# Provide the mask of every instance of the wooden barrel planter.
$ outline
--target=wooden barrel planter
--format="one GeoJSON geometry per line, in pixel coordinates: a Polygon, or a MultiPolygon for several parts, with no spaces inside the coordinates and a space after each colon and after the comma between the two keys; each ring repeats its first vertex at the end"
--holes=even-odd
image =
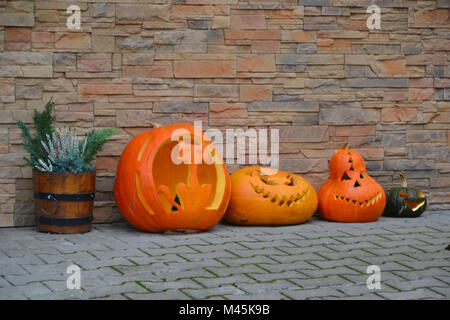
{"type": "Polygon", "coordinates": [[[95,171],[83,173],[55,173],[41,172],[37,170],[33,170],[33,178],[37,231],[44,232],[65,234],[84,233],[91,231],[93,216],[93,203],[95,195],[95,183],[96,173],[95,171]]]}

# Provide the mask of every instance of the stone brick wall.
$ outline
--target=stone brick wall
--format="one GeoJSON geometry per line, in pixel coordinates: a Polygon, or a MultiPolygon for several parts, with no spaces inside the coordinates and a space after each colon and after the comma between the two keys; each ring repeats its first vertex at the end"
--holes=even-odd
{"type": "Polygon", "coordinates": [[[27,225],[34,223],[31,179],[31,170],[22,159],[24,152],[19,131],[12,118],[31,123],[32,109],[41,108],[51,96],[55,100],[58,125],[77,126],[82,133],[90,129],[117,125],[122,130],[97,158],[98,175],[95,208],[96,221],[112,221],[120,218],[114,203],[112,189],[116,164],[123,148],[132,137],[154,125],[203,119],[203,128],[280,128],[281,169],[297,172],[311,181],[317,189],[328,177],[328,161],[334,149],[347,143],[365,157],[370,172],[385,188],[398,183],[397,170],[406,170],[410,184],[424,189],[429,195],[431,209],[450,209],[450,1],[358,0],[102,0],[7,1],[1,0],[0,9],[0,226],[27,225]],[[81,8],[81,31],[71,31],[66,27],[67,7],[75,3],[81,8]],[[373,3],[381,7],[381,30],[368,30],[366,8],[373,3]]]}

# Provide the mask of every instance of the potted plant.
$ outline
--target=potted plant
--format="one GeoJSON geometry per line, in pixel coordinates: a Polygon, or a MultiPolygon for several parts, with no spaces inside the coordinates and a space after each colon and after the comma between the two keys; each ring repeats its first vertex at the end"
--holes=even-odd
{"type": "Polygon", "coordinates": [[[90,131],[82,139],[78,138],[76,129],[67,127],[56,129],[53,126],[55,118],[52,114],[54,104],[51,98],[42,112],[35,110],[33,118],[35,133],[31,133],[30,129],[21,121],[16,121],[22,132],[24,147],[29,154],[29,158],[25,158],[29,165],[33,167],[33,183],[37,224],[37,230],[42,232],[63,233],[81,233],[90,232],[93,218],[93,202],[95,195],[95,185],[96,171],[92,162],[97,154],[112,135],[116,133],[117,128],[110,128],[90,131]]]}

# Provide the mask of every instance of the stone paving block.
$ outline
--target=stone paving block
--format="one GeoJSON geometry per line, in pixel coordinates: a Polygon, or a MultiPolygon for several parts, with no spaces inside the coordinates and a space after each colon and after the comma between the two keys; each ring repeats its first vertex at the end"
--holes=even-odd
{"type": "Polygon", "coordinates": [[[250,277],[246,275],[242,274],[237,274],[239,275],[234,275],[223,277],[206,278],[198,277],[195,278],[195,281],[201,284],[206,287],[211,288],[220,286],[225,285],[234,285],[246,283],[257,283],[257,281],[250,277]]]}
{"type": "Polygon", "coordinates": [[[359,284],[353,284],[349,283],[337,285],[338,286],[333,286],[333,288],[343,293],[347,296],[357,296],[366,295],[370,293],[374,293],[379,294],[384,292],[389,293],[397,293],[401,291],[399,290],[386,285],[383,281],[380,285],[380,289],[369,289],[366,284],[367,283],[359,284]]]}
{"type": "Polygon", "coordinates": [[[0,288],[4,288],[13,286],[6,280],[6,279],[1,276],[0,277],[0,288]]]}
{"type": "Polygon", "coordinates": [[[404,265],[408,267],[409,269],[414,270],[422,270],[434,267],[448,267],[449,265],[449,261],[444,259],[432,259],[434,260],[424,261],[416,261],[404,262],[404,265]]]}
{"type": "Polygon", "coordinates": [[[187,260],[177,254],[165,254],[167,255],[158,256],[152,257],[154,256],[145,256],[141,257],[131,256],[127,257],[126,259],[138,265],[149,265],[149,264],[161,262],[166,263],[186,263],[187,260]]]}
{"type": "MultiPolygon", "coordinates": [[[[367,280],[371,275],[364,272],[365,273],[357,275],[353,275],[347,274],[341,276],[356,284],[366,285],[367,281],[367,280]]],[[[388,284],[388,281],[403,281],[406,279],[393,272],[383,272],[381,269],[381,284],[385,283],[388,284]]]]}
{"type": "Polygon", "coordinates": [[[199,277],[206,278],[211,277],[211,278],[215,277],[215,275],[207,270],[207,268],[203,268],[205,269],[195,269],[186,271],[176,272],[161,272],[157,273],[158,279],[159,279],[167,281],[173,281],[181,279],[195,279],[199,277]]]}
{"type": "Polygon", "coordinates": [[[272,241],[266,241],[250,242],[240,243],[244,246],[252,250],[256,249],[273,248],[281,248],[279,249],[286,248],[292,248],[296,247],[295,245],[287,241],[279,240],[276,240],[272,241]]]}
{"type": "Polygon", "coordinates": [[[8,259],[8,262],[4,262],[0,261],[0,276],[14,275],[17,276],[25,276],[29,275],[20,265],[13,262],[9,262],[8,259]]]}
{"type": "Polygon", "coordinates": [[[143,285],[148,291],[153,292],[161,292],[165,291],[169,289],[202,289],[203,287],[195,281],[191,279],[180,279],[182,280],[172,281],[139,281],[139,283],[143,285]]]}
{"type": "MultiPolygon", "coordinates": [[[[27,264],[42,265],[46,263],[36,255],[26,253],[28,254],[19,255],[11,258],[5,259],[5,263],[12,264],[23,265],[27,264]]],[[[1,261],[0,259],[0,264],[3,263],[2,259],[1,261]]]]}
{"type": "Polygon", "coordinates": [[[285,271],[277,273],[248,273],[247,276],[248,276],[255,279],[260,282],[271,282],[275,280],[288,280],[293,281],[296,279],[310,279],[311,277],[302,273],[295,271],[289,270],[291,271],[285,271]]]}
{"type": "Polygon", "coordinates": [[[425,277],[427,278],[416,279],[418,280],[405,281],[395,280],[394,279],[388,280],[383,281],[384,284],[387,284],[392,287],[396,288],[400,291],[409,291],[421,288],[437,287],[448,288],[448,283],[446,283],[437,279],[429,277],[425,277]]]}
{"type": "Polygon", "coordinates": [[[264,265],[271,264],[276,264],[277,262],[270,258],[266,256],[254,256],[256,257],[246,258],[235,258],[237,257],[229,258],[216,258],[217,260],[221,262],[226,266],[235,267],[242,266],[250,264],[260,264],[266,266],[264,265]]]}
{"type": "Polygon", "coordinates": [[[394,271],[393,273],[404,279],[409,280],[413,280],[430,277],[449,276],[450,272],[442,268],[432,267],[434,268],[429,268],[421,270],[414,270],[414,272],[400,271],[394,271]]]}
{"type": "Polygon", "coordinates": [[[365,249],[355,249],[353,250],[336,252],[331,250],[317,252],[317,254],[329,260],[337,260],[347,258],[356,258],[360,259],[364,257],[375,257],[376,255],[370,252],[365,249]]]}
{"type": "Polygon", "coordinates": [[[299,289],[299,286],[294,283],[290,282],[286,280],[275,280],[277,281],[270,282],[251,284],[240,283],[236,284],[236,287],[250,294],[254,294],[258,295],[265,294],[274,293],[278,292],[282,290],[294,290],[299,289]]]}
{"type": "Polygon", "coordinates": [[[11,288],[10,287],[0,288],[0,299],[14,299],[18,298],[19,299],[24,297],[29,297],[33,295],[42,295],[51,293],[51,291],[45,286],[41,283],[37,282],[31,284],[15,286],[11,288]]]}
{"type": "Polygon", "coordinates": [[[232,295],[224,295],[224,297],[228,300],[289,300],[291,299],[287,297],[279,292],[271,292],[267,293],[256,294],[232,295]]]}
{"type": "Polygon", "coordinates": [[[420,288],[422,289],[417,289],[412,291],[392,292],[384,292],[376,293],[388,299],[393,300],[408,300],[413,299],[411,300],[428,299],[441,299],[445,297],[445,296],[439,293],[438,293],[426,288],[420,288]]]}
{"type": "Polygon", "coordinates": [[[308,247],[325,244],[328,245],[342,245],[343,243],[338,239],[334,239],[330,237],[322,237],[324,238],[308,239],[287,239],[289,242],[294,244],[298,246],[304,248],[304,247],[308,247]]]}
{"type": "Polygon", "coordinates": [[[253,273],[266,273],[268,272],[261,268],[255,265],[250,264],[241,266],[233,267],[209,267],[204,269],[206,269],[210,271],[210,272],[219,276],[220,277],[242,274],[253,273]]]}
{"type": "Polygon", "coordinates": [[[87,252],[80,251],[80,252],[71,253],[67,254],[53,255],[55,254],[41,254],[37,253],[36,255],[46,263],[49,264],[55,264],[63,262],[71,262],[75,264],[79,261],[98,261],[99,259],[93,256],[87,252]]]}
{"type": "Polygon", "coordinates": [[[450,286],[446,286],[448,287],[428,287],[428,289],[438,293],[442,295],[444,297],[441,299],[445,299],[448,300],[450,296],[450,286]]]}
{"type": "Polygon", "coordinates": [[[328,286],[332,287],[337,286],[343,284],[352,284],[354,283],[346,279],[342,276],[337,275],[333,275],[331,276],[311,278],[299,279],[293,278],[289,280],[297,284],[300,288],[309,289],[323,287],[328,286]]]}
{"type": "Polygon", "coordinates": [[[94,269],[103,267],[114,266],[134,266],[135,264],[130,260],[126,258],[120,257],[116,258],[102,260],[98,259],[94,260],[91,259],[87,260],[82,259],[78,260],[73,259],[71,262],[79,266],[84,269],[94,269]]]}
{"type": "Polygon", "coordinates": [[[150,291],[135,282],[128,282],[121,285],[108,286],[100,287],[96,287],[85,289],[85,292],[89,299],[93,298],[104,297],[112,295],[118,295],[132,293],[147,293],[150,291]]]}
{"type": "Polygon", "coordinates": [[[201,245],[192,245],[188,246],[194,251],[185,251],[184,253],[188,252],[191,253],[197,253],[201,252],[202,253],[206,253],[218,251],[229,251],[233,252],[235,250],[244,249],[246,248],[238,243],[236,243],[232,242],[234,243],[217,244],[211,245],[207,244],[201,245]]]}
{"type": "Polygon", "coordinates": [[[242,294],[246,293],[242,290],[234,286],[228,285],[218,287],[214,288],[210,288],[204,289],[206,288],[198,289],[183,289],[179,291],[182,291],[189,296],[195,299],[203,299],[209,297],[227,295],[233,295],[242,294]]]}
{"type": "Polygon", "coordinates": [[[263,255],[273,257],[271,258],[287,257],[288,255],[286,252],[282,251],[278,248],[253,249],[241,248],[243,249],[240,249],[228,250],[239,257],[248,257],[246,258],[253,257],[263,255]]]}
{"type": "Polygon", "coordinates": [[[124,295],[116,294],[114,295],[108,295],[100,297],[91,297],[88,299],[93,300],[128,300],[124,295]]]}
{"type": "Polygon", "coordinates": [[[172,290],[168,290],[163,292],[153,293],[127,293],[123,295],[127,297],[132,300],[182,300],[193,299],[179,290],[173,289],[172,290]]]}
{"type": "MultiPolygon", "coordinates": [[[[148,254],[142,251],[137,248],[116,248],[112,249],[104,250],[100,250],[90,249],[85,251],[87,251],[93,256],[99,259],[109,259],[121,257],[129,258],[130,257],[148,257],[148,254]]],[[[85,250],[80,250],[83,251],[85,250]]]]}
{"type": "Polygon", "coordinates": [[[229,251],[212,251],[214,252],[202,253],[194,253],[196,254],[188,253],[181,253],[177,254],[178,256],[183,258],[187,261],[191,261],[196,262],[202,261],[210,259],[221,258],[230,258],[230,259],[239,257],[239,256],[229,251]]]}
{"type": "Polygon", "coordinates": [[[327,261],[329,260],[324,257],[319,254],[321,253],[316,253],[306,252],[306,253],[295,255],[270,255],[271,258],[279,263],[283,264],[287,264],[294,263],[298,261],[307,261],[310,263],[314,264],[315,261],[327,261]]]}
{"type": "Polygon", "coordinates": [[[298,270],[305,274],[311,277],[312,278],[317,278],[326,276],[337,275],[358,275],[362,272],[357,271],[353,268],[351,268],[348,266],[344,266],[342,267],[338,267],[327,269],[320,269],[322,270],[316,269],[317,270],[304,269],[298,270]]]}
{"type": "Polygon", "coordinates": [[[294,261],[296,262],[281,264],[282,263],[274,264],[259,264],[258,266],[272,273],[279,273],[279,272],[292,270],[306,272],[315,270],[319,270],[320,269],[316,266],[307,262],[308,261],[294,261]]]}
{"type": "Polygon", "coordinates": [[[386,298],[380,296],[375,293],[367,293],[369,294],[365,294],[357,296],[352,296],[340,297],[339,300],[386,300],[386,298]]]}
{"type": "Polygon", "coordinates": [[[27,298],[31,299],[32,300],[84,300],[88,299],[88,294],[84,291],[80,289],[74,289],[72,290],[62,291],[46,293],[33,293],[35,292],[26,293],[27,298]]]}
{"type": "Polygon", "coordinates": [[[196,253],[198,252],[188,246],[183,245],[179,245],[175,247],[163,248],[153,248],[149,249],[145,248],[140,249],[143,250],[149,256],[162,256],[167,254],[188,253],[196,253]]]}
{"type": "Polygon", "coordinates": [[[385,236],[383,235],[373,234],[369,234],[365,236],[347,236],[349,235],[344,236],[340,236],[332,237],[338,240],[340,242],[345,244],[358,243],[364,241],[370,242],[378,244],[381,243],[386,240],[385,236]]]}
{"type": "MultiPolygon", "coordinates": [[[[418,261],[414,257],[409,255],[410,254],[412,255],[412,253],[406,254],[402,253],[393,253],[395,254],[391,254],[383,256],[366,256],[358,257],[358,261],[359,260],[363,262],[367,265],[375,264],[378,265],[383,263],[392,262],[397,262],[401,264],[404,262],[406,263],[412,261],[418,261]]],[[[413,256],[416,256],[415,252],[413,256]]]]}
{"type": "Polygon", "coordinates": [[[332,298],[336,299],[337,298],[344,297],[345,295],[333,288],[327,287],[321,287],[316,289],[307,289],[291,290],[287,291],[287,290],[280,292],[283,294],[292,299],[299,300],[317,298],[332,298]]]}
{"type": "Polygon", "coordinates": [[[316,260],[310,261],[308,260],[309,264],[311,264],[321,269],[328,269],[341,266],[351,266],[358,269],[367,264],[364,262],[354,258],[342,258],[344,259],[336,260],[316,260]]]}

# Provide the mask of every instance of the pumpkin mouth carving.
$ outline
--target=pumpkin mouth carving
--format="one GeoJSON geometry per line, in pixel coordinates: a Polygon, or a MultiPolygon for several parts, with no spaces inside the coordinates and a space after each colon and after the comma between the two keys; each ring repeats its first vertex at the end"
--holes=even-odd
{"type": "Polygon", "coordinates": [[[338,194],[335,194],[335,200],[348,201],[346,202],[353,203],[354,205],[358,205],[361,207],[368,207],[375,204],[376,202],[382,198],[382,196],[381,191],[374,196],[367,200],[361,202],[353,199],[348,198],[338,194]]]}
{"type": "Polygon", "coordinates": [[[416,211],[425,204],[425,195],[421,192],[417,193],[417,197],[422,198],[424,199],[422,200],[415,200],[417,201],[412,200],[408,200],[408,199],[411,195],[412,194],[408,193],[400,191],[398,195],[402,198],[404,198],[403,201],[414,213],[416,211]]]}
{"type": "Polygon", "coordinates": [[[418,202],[413,201],[409,201],[406,199],[405,198],[404,203],[414,212],[416,211],[425,204],[425,200],[418,202]]]}
{"type": "Polygon", "coordinates": [[[251,185],[253,189],[256,193],[264,198],[269,199],[272,203],[277,204],[281,207],[284,206],[290,207],[294,205],[295,204],[300,204],[303,199],[309,194],[309,189],[306,189],[302,194],[298,193],[294,196],[295,195],[291,195],[289,198],[285,196],[280,197],[280,196],[275,194],[275,195],[267,191],[263,188],[261,188],[251,183],[251,185]]]}

